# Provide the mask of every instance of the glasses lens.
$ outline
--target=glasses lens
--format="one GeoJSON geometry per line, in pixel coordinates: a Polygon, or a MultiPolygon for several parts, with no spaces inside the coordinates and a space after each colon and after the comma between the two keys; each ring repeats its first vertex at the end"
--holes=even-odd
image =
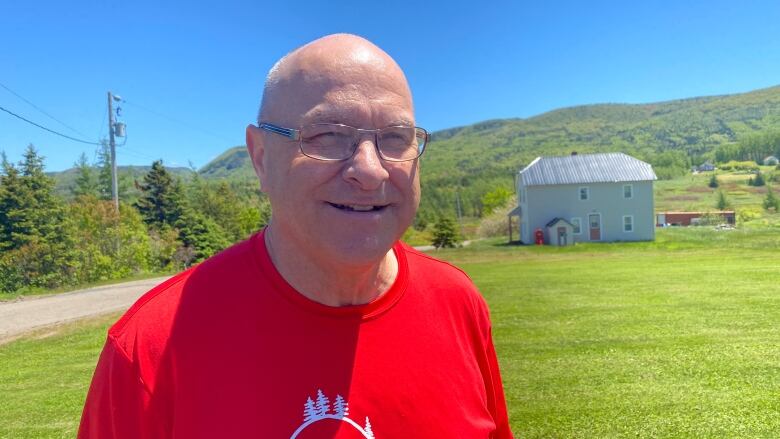
{"type": "Polygon", "coordinates": [[[390,127],[382,129],[379,134],[379,147],[384,157],[389,160],[402,161],[415,159],[421,154],[424,148],[426,136],[424,130],[418,128],[397,126],[399,127],[390,127]]]}
{"type": "Polygon", "coordinates": [[[314,124],[306,126],[301,129],[301,144],[302,152],[306,155],[313,158],[329,160],[340,160],[345,159],[351,156],[353,146],[355,143],[354,139],[356,134],[354,128],[346,126],[333,124],[314,124]]]}

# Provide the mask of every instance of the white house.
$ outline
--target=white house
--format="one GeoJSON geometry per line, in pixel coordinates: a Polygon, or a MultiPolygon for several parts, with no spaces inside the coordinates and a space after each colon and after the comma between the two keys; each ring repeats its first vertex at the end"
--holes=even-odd
{"type": "Polygon", "coordinates": [[[612,241],[654,240],[655,226],[653,194],[653,181],[657,179],[651,165],[622,153],[607,153],[603,154],[575,154],[563,157],[538,157],[518,174],[517,183],[518,207],[513,213],[519,217],[520,238],[523,243],[533,243],[536,231],[540,229],[546,243],[559,243],[565,237],[567,242],[612,241]],[[572,225],[572,237],[550,236],[547,225],[556,218],[562,219],[572,225]]]}

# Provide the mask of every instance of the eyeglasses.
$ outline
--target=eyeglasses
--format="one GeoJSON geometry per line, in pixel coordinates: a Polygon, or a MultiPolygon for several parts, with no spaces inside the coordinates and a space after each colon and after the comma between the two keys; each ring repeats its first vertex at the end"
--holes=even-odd
{"type": "Polygon", "coordinates": [[[284,128],[268,123],[259,123],[258,128],[299,141],[300,152],[310,158],[326,161],[337,161],[349,159],[355,152],[362,136],[369,134],[374,134],[374,142],[380,157],[385,161],[400,162],[414,160],[422,154],[428,141],[429,135],[425,129],[417,127],[401,126],[391,126],[379,129],[362,129],[342,124],[322,123],[317,123],[304,126],[299,129],[284,128]]]}

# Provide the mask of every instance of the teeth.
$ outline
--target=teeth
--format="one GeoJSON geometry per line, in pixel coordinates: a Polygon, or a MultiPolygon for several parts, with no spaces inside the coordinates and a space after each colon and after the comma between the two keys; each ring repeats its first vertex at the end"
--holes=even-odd
{"type": "Polygon", "coordinates": [[[361,205],[346,205],[331,203],[331,205],[340,209],[350,211],[366,212],[370,211],[379,210],[385,206],[361,205]]]}

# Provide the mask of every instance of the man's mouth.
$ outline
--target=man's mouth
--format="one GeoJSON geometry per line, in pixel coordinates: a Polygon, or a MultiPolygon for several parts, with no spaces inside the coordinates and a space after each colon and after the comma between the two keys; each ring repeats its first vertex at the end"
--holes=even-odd
{"type": "Polygon", "coordinates": [[[365,205],[343,204],[339,204],[327,202],[332,206],[336,208],[344,211],[365,212],[379,211],[384,209],[388,205],[365,205]]]}

